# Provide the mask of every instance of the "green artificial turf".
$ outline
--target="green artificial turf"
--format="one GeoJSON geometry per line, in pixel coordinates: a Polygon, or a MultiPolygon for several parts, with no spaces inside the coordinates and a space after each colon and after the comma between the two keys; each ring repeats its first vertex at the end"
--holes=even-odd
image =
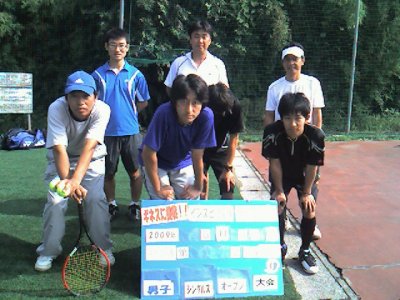
{"type": "MultiPolygon", "coordinates": [[[[63,287],[61,280],[61,270],[64,256],[58,257],[53,264],[53,268],[46,272],[41,273],[34,270],[34,264],[37,256],[35,250],[41,239],[42,217],[42,212],[46,199],[47,188],[43,181],[43,173],[46,166],[45,149],[34,149],[36,150],[0,151],[0,239],[1,243],[0,252],[0,299],[61,299],[76,298],[69,295],[63,287]]],[[[116,262],[112,269],[111,278],[105,289],[96,295],[96,299],[138,299],[140,295],[140,227],[132,223],[127,216],[127,206],[130,202],[128,178],[122,166],[117,175],[117,197],[120,207],[120,214],[112,223],[112,237],[116,262]]],[[[73,247],[78,231],[77,208],[72,202],[67,214],[66,234],[63,241],[64,255],[73,247]]],[[[295,290],[288,270],[284,270],[285,296],[279,297],[270,297],[270,299],[301,299],[295,290]]],[[[210,199],[218,199],[219,194],[215,176],[211,173],[210,190],[210,199]]],[[[142,196],[145,200],[147,195],[143,191],[142,196]]],[[[251,297],[250,299],[261,299],[261,297],[251,297]]],[[[236,197],[240,199],[239,192],[236,197]]]]}

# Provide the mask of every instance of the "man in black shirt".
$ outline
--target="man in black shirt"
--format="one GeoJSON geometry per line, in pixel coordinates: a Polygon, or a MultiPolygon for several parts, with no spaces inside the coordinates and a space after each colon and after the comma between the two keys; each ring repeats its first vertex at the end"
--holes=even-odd
{"type": "MultiPolygon", "coordinates": [[[[205,149],[203,158],[204,166],[204,172],[208,182],[208,170],[211,165],[219,184],[221,199],[233,199],[235,183],[235,178],[233,172],[233,164],[236,149],[239,138],[239,134],[244,128],[242,112],[241,106],[239,101],[230,89],[223,83],[214,84],[209,86],[209,108],[211,108],[214,114],[214,123],[217,145],[216,147],[205,149]]],[[[204,184],[205,188],[201,198],[208,199],[208,184],[204,184]]]]}
{"type": "Polygon", "coordinates": [[[318,166],[324,165],[325,136],[322,130],[307,124],[311,110],[309,101],[303,93],[289,93],[282,96],[279,104],[278,111],[282,119],[270,124],[264,129],[262,155],[269,160],[271,177],[271,198],[279,202],[279,222],[282,253],[283,260],[287,250],[284,240],[286,206],[287,196],[292,188],[296,189],[303,217],[300,225],[302,242],[299,253],[299,259],[304,271],[312,275],[319,271],[316,262],[309,249],[316,222],[316,198],[319,190],[315,182],[318,166]]]}

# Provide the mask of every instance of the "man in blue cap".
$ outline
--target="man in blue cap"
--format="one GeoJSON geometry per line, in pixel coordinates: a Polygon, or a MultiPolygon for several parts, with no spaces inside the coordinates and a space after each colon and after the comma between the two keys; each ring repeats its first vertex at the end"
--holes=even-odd
{"type": "Polygon", "coordinates": [[[95,243],[105,251],[112,266],[115,260],[111,250],[112,244],[110,237],[110,219],[108,213],[108,205],[103,188],[104,180],[106,148],[104,144],[104,134],[110,115],[110,107],[102,101],[97,101],[96,85],[92,76],[84,71],[76,71],[67,78],[65,89],[65,96],[60,97],[51,104],[48,111],[48,120],[46,148],[48,149],[47,157],[48,163],[45,173],[46,187],[56,177],[60,178],[58,185],[64,185],[68,187],[69,191],[65,198],[50,190],[49,189],[43,215],[43,231],[41,243],[36,250],[38,257],[34,268],[39,271],[48,271],[52,266],[52,262],[62,251],[61,241],[65,233],[65,216],[69,198],[77,201],[84,200],[86,222],[90,235],[95,243]]]}

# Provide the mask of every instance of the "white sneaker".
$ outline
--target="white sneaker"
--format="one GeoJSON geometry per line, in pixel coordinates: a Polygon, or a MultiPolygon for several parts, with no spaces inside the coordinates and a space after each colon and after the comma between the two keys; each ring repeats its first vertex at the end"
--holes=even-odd
{"type": "MultiPolygon", "coordinates": [[[[111,250],[112,249],[109,249],[104,251],[106,254],[109,260],[110,264],[110,266],[113,266],[115,263],[115,258],[111,250]]],[[[107,264],[107,263],[104,257],[102,255],[100,258],[100,263],[104,266],[108,265],[107,264]]]]}
{"type": "Polygon", "coordinates": [[[54,258],[55,257],[49,256],[44,256],[40,255],[37,259],[36,263],[35,264],[35,270],[40,271],[45,271],[49,270],[52,266],[52,262],[54,258]]]}
{"type": "Polygon", "coordinates": [[[285,222],[285,230],[288,231],[292,229],[293,227],[293,226],[290,221],[288,217],[286,215],[285,222]]]}
{"type": "Polygon", "coordinates": [[[319,229],[318,224],[317,226],[316,224],[315,229],[313,233],[313,237],[312,235],[313,240],[318,240],[322,238],[322,234],[320,230],[319,229]]]}

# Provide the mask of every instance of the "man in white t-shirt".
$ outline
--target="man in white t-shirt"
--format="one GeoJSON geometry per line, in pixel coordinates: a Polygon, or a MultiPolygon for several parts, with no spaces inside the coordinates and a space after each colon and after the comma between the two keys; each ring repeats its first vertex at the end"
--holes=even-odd
{"type": "Polygon", "coordinates": [[[225,65],[222,60],[211,54],[208,50],[212,40],[212,26],[206,21],[197,21],[190,25],[188,31],[189,39],[192,51],[175,59],[171,65],[169,72],[164,82],[165,83],[168,95],[172,86],[173,82],[178,75],[182,75],[195,74],[201,77],[206,82],[208,86],[221,82],[229,87],[225,65]]]}
{"type": "Polygon", "coordinates": [[[41,243],[36,250],[38,257],[35,264],[35,269],[39,271],[48,271],[52,266],[52,262],[62,251],[61,241],[65,233],[65,215],[68,205],[69,199],[83,202],[87,228],[94,242],[106,252],[111,265],[116,261],[111,250],[112,244],[110,237],[110,220],[108,210],[108,203],[103,189],[104,181],[106,148],[104,144],[104,134],[110,115],[110,107],[102,101],[97,101],[96,85],[92,76],[84,71],[76,71],[68,77],[65,88],[65,96],[60,97],[51,104],[48,110],[48,120],[46,148],[48,149],[47,158],[48,163],[45,173],[45,181],[47,188],[51,180],[58,176],[60,180],[57,186],[64,185],[69,187],[69,193],[65,198],[49,189],[43,215],[43,230],[41,243]]]}
{"type": "MultiPolygon", "coordinates": [[[[313,125],[321,129],[322,125],[322,108],[325,107],[323,94],[320,82],[317,78],[301,73],[305,60],[304,49],[302,45],[296,42],[292,42],[284,47],[281,54],[282,64],[285,71],[285,75],[272,83],[268,89],[264,117],[263,122],[264,128],[275,121],[280,120],[281,118],[278,111],[280,100],[285,93],[302,93],[309,99],[311,108],[311,114],[308,122],[313,125]]],[[[317,225],[313,237],[315,239],[320,239],[322,235],[317,225]]],[[[318,184],[320,175],[318,170],[315,182],[318,184]]],[[[289,222],[287,222],[289,228],[289,222]]]]}
{"type": "Polygon", "coordinates": [[[264,118],[264,127],[281,118],[278,112],[278,106],[282,96],[287,93],[296,93],[301,92],[310,100],[312,109],[311,117],[309,122],[320,129],[322,126],[322,113],[321,109],[325,106],[323,94],[319,80],[314,77],[300,73],[305,62],[304,49],[299,43],[292,43],[283,48],[282,53],[282,64],[285,71],[285,75],[271,84],[268,89],[266,103],[264,118]]]}

